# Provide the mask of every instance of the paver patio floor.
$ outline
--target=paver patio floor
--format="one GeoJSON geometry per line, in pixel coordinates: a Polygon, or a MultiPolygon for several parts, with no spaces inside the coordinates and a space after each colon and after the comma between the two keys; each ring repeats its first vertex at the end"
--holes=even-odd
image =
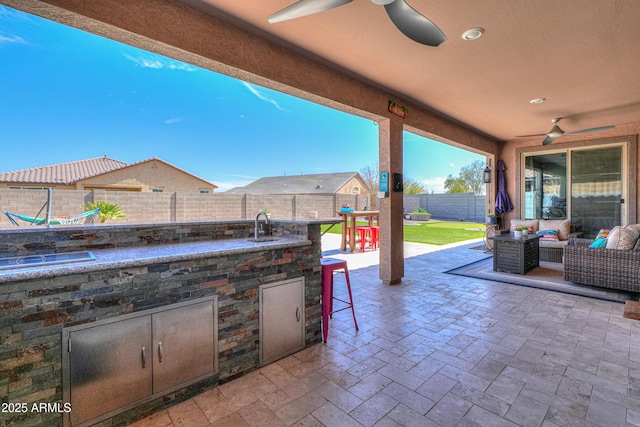
{"type": "MultiPolygon", "coordinates": [[[[443,272],[486,256],[482,251],[468,249],[478,242],[435,251],[431,247],[405,246],[405,279],[397,286],[383,285],[378,278],[377,251],[360,254],[330,254],[348,260],[356,310],[360,331],[355,331],[349,310],[336,313],[330,325],[328,344],[318,344],[137,422],[135,427],[158,426],[394,426],[640,426],[640,321],[623,318],[624,305],[549,291],[445,274],[443,272]]],[[[344,275],[336,275],[335,292],[343,291],[344,275]]]]}

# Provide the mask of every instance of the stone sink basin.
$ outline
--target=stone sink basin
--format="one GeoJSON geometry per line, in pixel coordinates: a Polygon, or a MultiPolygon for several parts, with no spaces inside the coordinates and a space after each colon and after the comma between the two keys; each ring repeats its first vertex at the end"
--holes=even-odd
{"type": "Polygon", "coordinates": [[[6,257],[0,258],[0,270],[10,269],[25,268],[65,263],[84,261],[91,261],[95,260],[95,257],[91,251],[82,251],[78,252],[74,252],[51,254],[28,255],[13,257],[6,257]]]}

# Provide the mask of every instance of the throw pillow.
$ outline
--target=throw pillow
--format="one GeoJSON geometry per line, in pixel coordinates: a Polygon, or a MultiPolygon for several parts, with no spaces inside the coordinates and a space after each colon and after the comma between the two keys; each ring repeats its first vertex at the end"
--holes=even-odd
{"type": "Polygon", "coordinates": [[[610,249],[629,250],[633,249],[639,236],[638,230],[632,225],[628,225],[626,226],[617,226],[612,229],[607,238],[606,248],[610,249]]]}
{"type": "Polygon", "coordinates": [[[539,230],[558,230],[558,234],[559,240],[565,241],[569,239],[570,230],[571,226],[571,222],[568,218],[563,220],[539,220],[539,230]]]}
{"type": "Polygon", "coordinates": [[[552,234],[542,234],[540,238],[541,241],[559,241],[559,238],[556,232],[552,234]]]}
{"type": "Polygon", "coordinates": [[[536,233],[538,235],[555,235],[557,236],[559,232],[558,230],[541,230],[536,233]]]}
{"type": "Polygon", "coordinates": [[[608,236],[611,230],[607,228],[602,228],[598,233],[596,237],[596,240],[600,238],[606,239],[608,236]]]}
{"type": "Polygon", "coordinates": [[[598,237],[600,238],[596,238],[593,243],[591,243],[589,247],[592,248],[604,248],[606,247],[607,239],[602,237],[598,237]]]}

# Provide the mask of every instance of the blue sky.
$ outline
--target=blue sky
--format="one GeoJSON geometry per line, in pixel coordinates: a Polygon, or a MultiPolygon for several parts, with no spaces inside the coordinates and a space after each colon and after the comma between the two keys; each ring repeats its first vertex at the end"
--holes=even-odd
{"type": "MultiPolygon", "coordinates": [[[[378,162],[377,126],[372,121],[354,116],[106,39],[11,9],[0,5],[0,138],[3,154],[0,158],[0,171],[4,172],[107,155],[123,162],[134,162],[156,156],[217,185],[221,191],[267,176],[355,171],[378,162]]],[[[483,157],[405,132],[404,175],[423,183],[436,192],[442,192],[444,179],[450,174],[457,176],[461,167],[483,157]]]]}

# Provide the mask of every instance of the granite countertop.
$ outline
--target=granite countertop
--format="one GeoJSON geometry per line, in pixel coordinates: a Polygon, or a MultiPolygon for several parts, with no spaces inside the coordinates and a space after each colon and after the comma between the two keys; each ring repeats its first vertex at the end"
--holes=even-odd
{"type": "Polygon", "coordinates": [[[38,266],[0,270],[0,283],[5,283],[22,280],[35,279],[120,268],[125,268],[170,262],[217,257],[232,254],[246,253],[292,247],[312,245],[312,241],[285,237],[278,237],[273,240],[257,242],[251,241],[251,238],[213,240],[197,242],[114,249],[92,251],[96,259],[91,261],[72,262],[61,264],[38,266]]]}

